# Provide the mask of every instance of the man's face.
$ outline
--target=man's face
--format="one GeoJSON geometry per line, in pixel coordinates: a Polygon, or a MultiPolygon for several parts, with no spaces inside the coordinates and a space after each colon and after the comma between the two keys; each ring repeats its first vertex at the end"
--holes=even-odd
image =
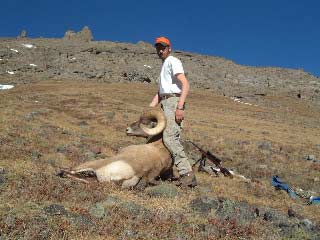
{"type": "Polygon", "coordinates": [[[171,51],[171,47],[169,46],[164,46],[160,44],[157,44],[156,46],[156,50],[158,55],[160,59],[164,60],[170,55],[171,51]]]}

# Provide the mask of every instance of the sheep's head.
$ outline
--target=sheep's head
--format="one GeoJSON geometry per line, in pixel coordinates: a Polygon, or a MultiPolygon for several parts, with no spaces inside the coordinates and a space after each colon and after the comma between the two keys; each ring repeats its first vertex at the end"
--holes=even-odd
{"type": "Polygon", "coordinates": [[[166,119],[164,113],[160,110],[154,109],[150,109],[152,110],[145,111],[141,116],[139,120],[139,121],[132,123],[126,130],[126,134],[130,136],[139,136],[144,137],[153,136],[159,134],[165,129],[166,125],[166,119]]]}

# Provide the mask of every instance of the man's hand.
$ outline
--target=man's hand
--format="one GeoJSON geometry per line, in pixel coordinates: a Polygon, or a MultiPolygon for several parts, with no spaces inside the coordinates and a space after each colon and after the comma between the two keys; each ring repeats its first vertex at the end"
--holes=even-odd
{"type": "Polygon", "coordinates": [[[181,110],[177,109],[175,113],[176,121],[176,122],[180,124],[184,119],[184,110],[181,110]]]}

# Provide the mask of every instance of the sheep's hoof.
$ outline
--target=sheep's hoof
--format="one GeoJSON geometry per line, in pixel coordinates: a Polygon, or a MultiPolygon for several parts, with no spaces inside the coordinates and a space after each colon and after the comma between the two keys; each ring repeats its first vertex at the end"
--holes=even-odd
{"type": "Polygon", "coordinates": [[[68,176],[66,175],[71,173],[70,172],[68,169],[60,169],[60,171],[55,175],[60,177],[63,178],[67,178],[68,176]]]}
{"type": "Polygon", "coordinates": [[[67,170],[63,169],[61,169],[59,173],[56,175],[62,178],[68,178],[79,181],[84,183],[88,183],[90,182],[80,177],[76,176],[76,174],[74,174],[67,170]]]}
{"type": "Polygon", "coordinates": [[[152,179],[154,180],[150,180],[149,179],[148,184],[152,186],[156,186],[160,184],[161,182],[162,181],[158,180],[152,179]]]}

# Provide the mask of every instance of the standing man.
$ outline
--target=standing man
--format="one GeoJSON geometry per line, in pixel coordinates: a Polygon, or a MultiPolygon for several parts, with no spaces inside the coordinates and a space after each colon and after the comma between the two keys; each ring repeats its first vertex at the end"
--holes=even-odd
{"type": "Polygon", "coordinates": [[[167,126],[163,133],[163,139],[164,143],[173,156],[174,163],[178,170],[180,177],[178,184],[184,187],[196,187],[197,182],[191,166],[180,142],[180,135],[182,128],[181,124],[185,116],[185,104],[186,98],[189,92],[190,85],[184,73],[184,70],[181,62],[178,58],[171,56],[172,46],[170,40],[165,37],[160,37],[156,39],[155,46],[158,55],[163,63],[160,75],[160,87],[158,92],[154,97],[149,106],[154,107],[161,102],[161,106],[167,118],[167,126]]]}

